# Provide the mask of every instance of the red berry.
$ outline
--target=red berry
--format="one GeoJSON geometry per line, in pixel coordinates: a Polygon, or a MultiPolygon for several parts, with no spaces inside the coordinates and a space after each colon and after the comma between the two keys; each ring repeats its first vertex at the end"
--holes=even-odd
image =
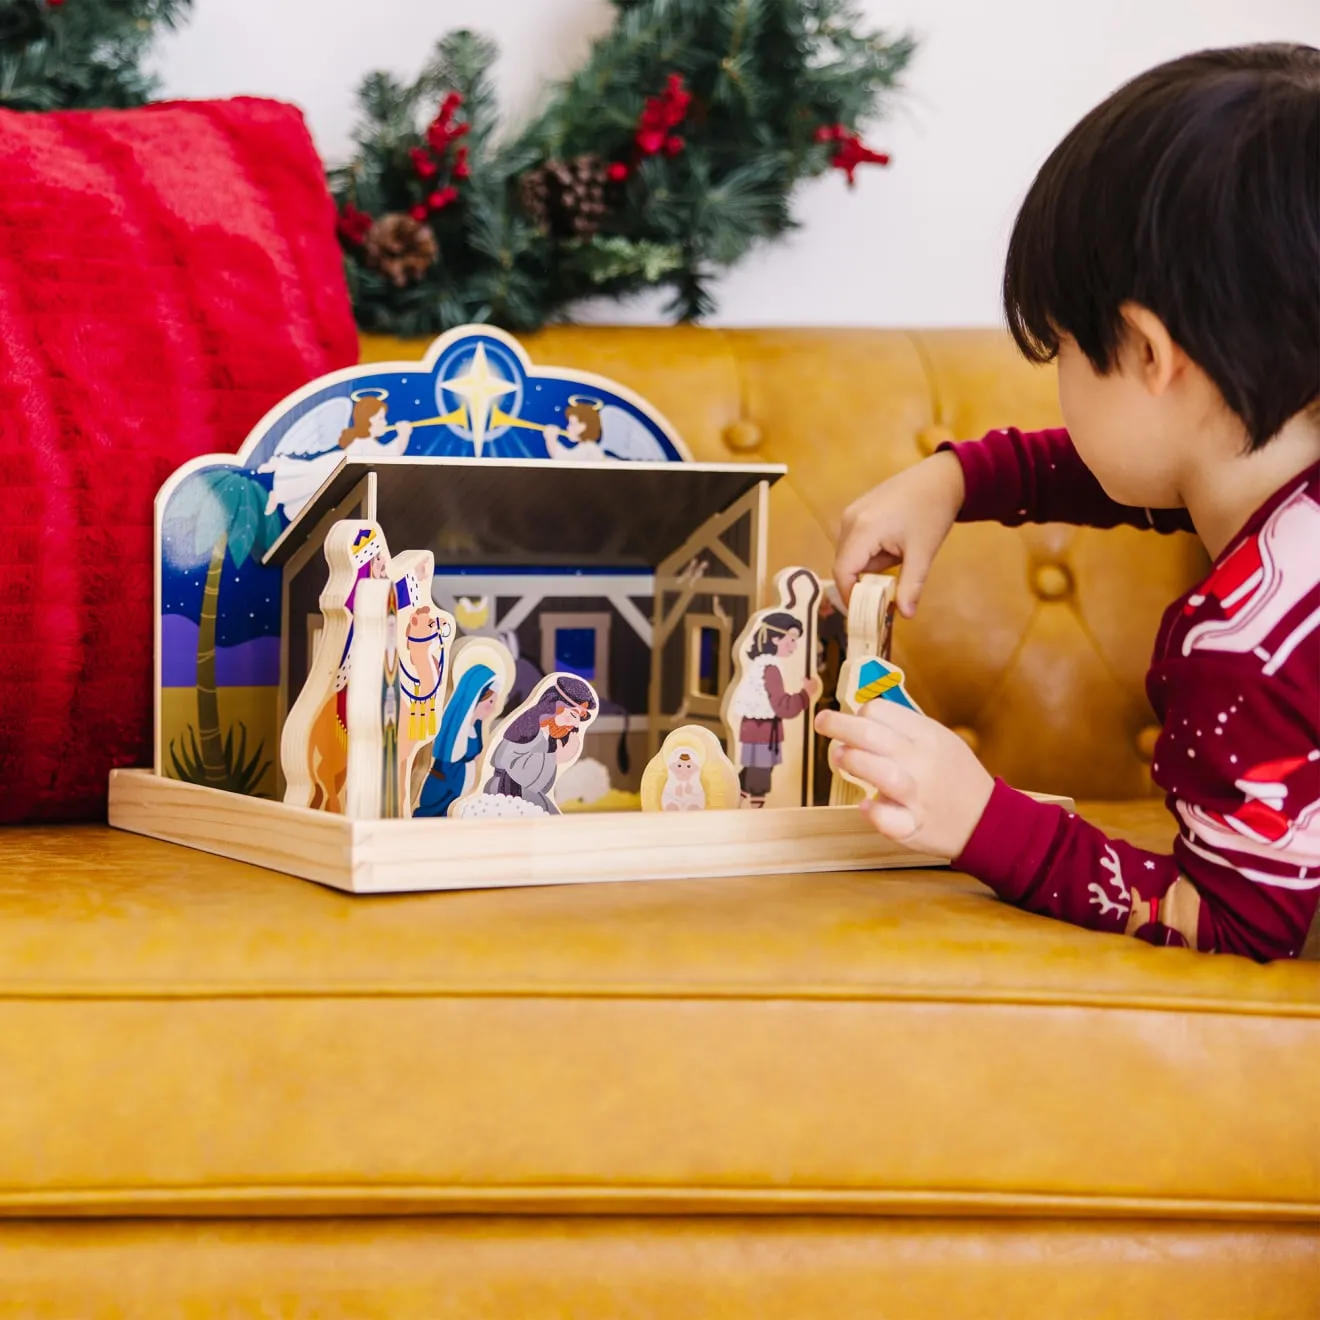
{"type": "Polygon", "coordinates": [[[434,177],[438,168],[433,159],[422,148],[414,148],[409,152],[418,176],[424,180],[434,177]]]}
{"type": "Polygon", "coordinates": [[[608,167],[607,172],[607,176],[610,181],[618,183],[624,181],[629,177],[630,171],[628,165],[622,162],[613,162],[608,167]]]}
{"type": "Polygon", "coordinates": [[[684,150],[686,144],[684,139],[680,135],[669,136],[665,143],[665,151],[671,157],[676,156],[684,150]]]}
{"type": "Polygon", "coordinates": [[[636,142],[639,148],[644,154],[653,155],[657,153],[666,145],[666,135],[664,131],[659,129],[645,129],[637,134],[636,142]]]}
{"type": "Polygon", "coordinates": [[[411,208],[410,213],[413,219],[419,222],[424,222],[428,217],[428,210],[426,206],[422,204],[418,204],[411,208]]]}
{"type": "Polygon", "coordinates": [[[351,203],[346,203],[337,218],[337,230],[344,239],[354,244],[361,244],[372,225],[372,217],[351,203]]]}

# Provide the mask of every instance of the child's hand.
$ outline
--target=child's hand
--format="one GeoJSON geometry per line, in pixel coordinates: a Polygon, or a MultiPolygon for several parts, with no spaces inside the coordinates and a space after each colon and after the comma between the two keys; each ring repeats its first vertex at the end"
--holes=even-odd
{"type": "Polygon", "coordinates": [[[953,859],[963,852],[990,799],[994,780],[959,736],[933,720],[890,701],[878,700],[868,703],[858,717],[831,711],[819,713],[815,726],[822,735],[838,741],[831,749],[831,762],[857,780],[875,787],[880,796],[861,807],[878,832],[915,850],[953,859]]]}
{"type": "Polygon", "coordinates": [[[858,577],[865,572],[881,572],[895,564],[902,563],[897,596],[899,608],[907,618],[913,615],[930,566],[966,498],[961,464],[951,452],[938,453],[872,489],[844,511],[834,570],[835,581],[846,602],[858,577]]]}

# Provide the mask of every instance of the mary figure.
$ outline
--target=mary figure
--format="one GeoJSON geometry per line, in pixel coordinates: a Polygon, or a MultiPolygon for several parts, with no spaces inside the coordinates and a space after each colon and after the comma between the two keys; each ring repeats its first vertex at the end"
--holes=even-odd
{"type": "Polygon", "coordinates": [[[499,713],[501,678],[489,665],[475,664],[462,674],[445,708],[439,730],[432,745],[433,761],[419,795],[413,816],[445,817],[454,802],[471,788],[476,765],[482,753],[489,723],[499,713]]]}

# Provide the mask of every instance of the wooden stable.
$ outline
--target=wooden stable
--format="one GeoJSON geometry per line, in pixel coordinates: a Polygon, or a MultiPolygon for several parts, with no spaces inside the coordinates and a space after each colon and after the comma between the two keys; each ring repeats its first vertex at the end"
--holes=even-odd
{"type": "MultiPolygon", "coordinates": [[[[303,621],[318,618],[317,601],[325,580],[323,548],[335,522],[354,517],[380,524],[391,546],[423,546],[435,552],[435,603],[462,623],[478,597],[485,607],[478,623],[462,628],[465,635],[507,636],[548,621],[552,627],[595,622],[608,610],[614,615],[616,664],[592,681],[604,698],[612,698],[639,737],[637,774],[671,730],[695,722],[722,733],[721,700],[732,670],[729,650],[766,594],[767,491],[787,470],[780,465],[661,463],[567,465],[531,460],[391,457],[371,460],[348,457],[265,555],[266,563],[281,570],[284,648],[280,690],[281,723],[309,671],[312,637],[303,621]],[[699,649],[704,634],[714,634],[723,668],[713,692],[702,692],[699,649]]],[[[620,736],[620,716],[601,719],[592,736],[603,744],[620,736]]],[[[542,673],[552,668],[539,642],[521,648],[540,660],[542,673]]]]}
{"type": "MultiPolygon", "coordinates": [[[[820,581],[806,569],[780,570],[771,589],[766,561],[768,489],[786,470],[776,465],[696,464],[660,414],[610,380],[532,364],[515,339],[484,327],[467,327],[438,339],[421,362],[368,364],[316,380],[272,410],[235,455],[198,458],[170,478],[157,500],[156,761],[153,771],[115,771],[110,782],[110,824],[357,893],[872,869],[939,864],[881,838],[853,808],[818,806],[812,767],[820,581]],[[551,759],[570,768],[591,744],[635,735],[644,754],[625,788],[639,787],[649,761],[646,810],[592,811],[549,790],[539,794],[541,815],[489,816],[510,793],[480,786],[511,723],[483,725],[486,750],[451,807],[441,806],[455,765],[434,727],[463,646],[502,656],[471,677],[501,672],[499,709],[578,686],[579,731],[551,759]],[[404,642],[436,657],[431,685],[403,688],[404,642]],[[332,779],[309,779],[296,754],[345,756],[332,779]],[[663,785],[652,757],[685,743],[663,785]],[[428,784],[435,815],[420,814],[419,784],[428,784]],[[427,618],[427,636],[410,636],[409,614],[427,618]]],[[[879,651],[888,616],[878,605],[866,636],[879,651]]],[[[527,757],[517,736],[509,756],[527,757]]]]}

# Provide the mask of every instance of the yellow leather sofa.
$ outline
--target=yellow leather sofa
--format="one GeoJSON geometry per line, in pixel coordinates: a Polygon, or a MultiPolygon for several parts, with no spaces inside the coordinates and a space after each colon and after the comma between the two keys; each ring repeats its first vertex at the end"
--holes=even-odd
{"type": "MultiPolygon", "coordinates": [[[[1081,932],[1004,906],[973,881],[945,871],[854,874],[356,899],[271,873],[90,826],[0,832],[0,1317],[300,1317],[396,1320],[715,1320],[1092,1320],[1313,1320],[1320,1315],[1320,964],[1260,966],[1081,932]]],[[[991,767],[1023,786],[1109,801],[1085,810],[1115,831],[1159,847],[1171,829],[1146,775],[1153,735],[1141,681],[1160,609],[1205,566],[1192,541],[1132,532],[958,527],[932,575],[918,620],[900,625],[896,648],[923,706],[964,733],[991,767]]],[[[672,416],[698,458],[784,460],[793,472],[773,495],[772,562],[830,565],[830,537],[847,500],[952,435],[1057,421],[1051,373],[1025,367],[998,333],[558,329],[531,342],[534,357],[618,376],[672,416]]],[[[395,357],[397,346],[368,340],[367,357],[395,357]]]]}

